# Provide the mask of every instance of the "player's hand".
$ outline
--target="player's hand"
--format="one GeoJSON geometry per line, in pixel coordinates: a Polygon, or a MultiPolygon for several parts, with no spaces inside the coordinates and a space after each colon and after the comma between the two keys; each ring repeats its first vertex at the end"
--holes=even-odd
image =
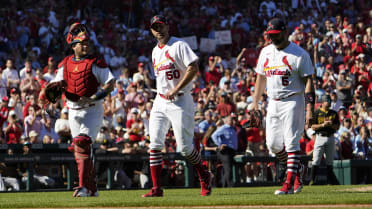
{"type": "Polygon", "coordinates": [[[252,110],[259,110],[258,103],[257,102],[253,102],[252,105],[252,110]]]}
{"type": "Polygon", "coordinates": [[[169,91],[165,94],[166,99],[169,100],[174,100],[177,93],[178,92],[174,89],[173,89],[169,91]]]}

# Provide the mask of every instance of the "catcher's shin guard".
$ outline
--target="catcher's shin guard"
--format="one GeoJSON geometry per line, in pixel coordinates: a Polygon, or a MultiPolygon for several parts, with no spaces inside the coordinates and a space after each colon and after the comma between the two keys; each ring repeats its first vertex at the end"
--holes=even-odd
{"type": "Polygon", "coordinates": [[[74,150],[74,154],[78,169],[79,183],[79,187],[85,187],[89,190],[93,192],[97,191],[94,179],[95,177],[95,173],[92,159],[91,158],[91,145],[92,141],[90,137],[84,134],[79,134],[79,135],[73,138],[74,150]]]}

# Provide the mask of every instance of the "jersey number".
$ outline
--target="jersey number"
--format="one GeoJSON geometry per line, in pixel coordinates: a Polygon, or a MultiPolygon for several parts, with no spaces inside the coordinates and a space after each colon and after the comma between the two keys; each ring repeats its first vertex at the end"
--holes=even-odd
{"type": "Polygon", "coordinates": [[[175,70],[173,71],[167,71],[166,74],[167,79],[170,80],[176,79],[180,78],[180,74],[179,70],[175,70]]]}
{"type": "Polygon", "coordinates": [[[283,76],[282,79],[282,85],[284,86],[288,86],[289,85],[288,76],[283,76]]]}

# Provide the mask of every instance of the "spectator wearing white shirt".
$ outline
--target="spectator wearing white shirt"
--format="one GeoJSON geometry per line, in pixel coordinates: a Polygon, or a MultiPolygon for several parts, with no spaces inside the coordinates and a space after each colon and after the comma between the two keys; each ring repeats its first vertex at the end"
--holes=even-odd
{"type": "Polygon", "coordinates": [[[20,74],[20,78],[21,80],[25,78],[26,76],[26,70],[27,72],[31,71],[32,73],[33,78],[35,76],[35,72],[33,68],[32,70],[32,60],[28,58],[27,58],[25,62],[25,64],[24,68],[21,69],[19,73],[20,74]]]}
{"type": "Polygon", "coordinates": [[[2,79],[6,81],[7,82],[6,86],[8,87],[6,88],[13,88],[13,87],[17,88],[20,82],[19,76],[17,71],[14,67],[14,64],[12,59],[7,59],[6,64],[6,68],[3,70],[2,75],[2,79]]]}
{"type": "Polygon", "coordinates": [[[2,97],[7,96],[7,84],[6,80],[2,78],[2,75],[3,71],[0,67],[0,98],[4,98],[2,97]]]}
{"type": "Polygon", "coordinates": [[[60,118],[56,120],[55,127],[55,133],[56,131],[59,137],[58,142],[59,143],[66,143],[70,140],[72,139],[70,125],[69,126],[68,115],[68,110],[66,107],[62,109],[60,118]]]}

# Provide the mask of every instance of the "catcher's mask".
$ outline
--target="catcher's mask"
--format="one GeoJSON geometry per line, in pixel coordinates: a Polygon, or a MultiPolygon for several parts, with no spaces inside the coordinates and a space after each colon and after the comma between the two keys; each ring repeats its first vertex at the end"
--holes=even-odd
{"type": "Polygon", "coordinates": [[[66,42],[70,45],[81,42],[85,40],[89,40],[89,36],[88,31],[85,25],[78,22],[76,22],[71,25],[66,37],[66,42]]]}

